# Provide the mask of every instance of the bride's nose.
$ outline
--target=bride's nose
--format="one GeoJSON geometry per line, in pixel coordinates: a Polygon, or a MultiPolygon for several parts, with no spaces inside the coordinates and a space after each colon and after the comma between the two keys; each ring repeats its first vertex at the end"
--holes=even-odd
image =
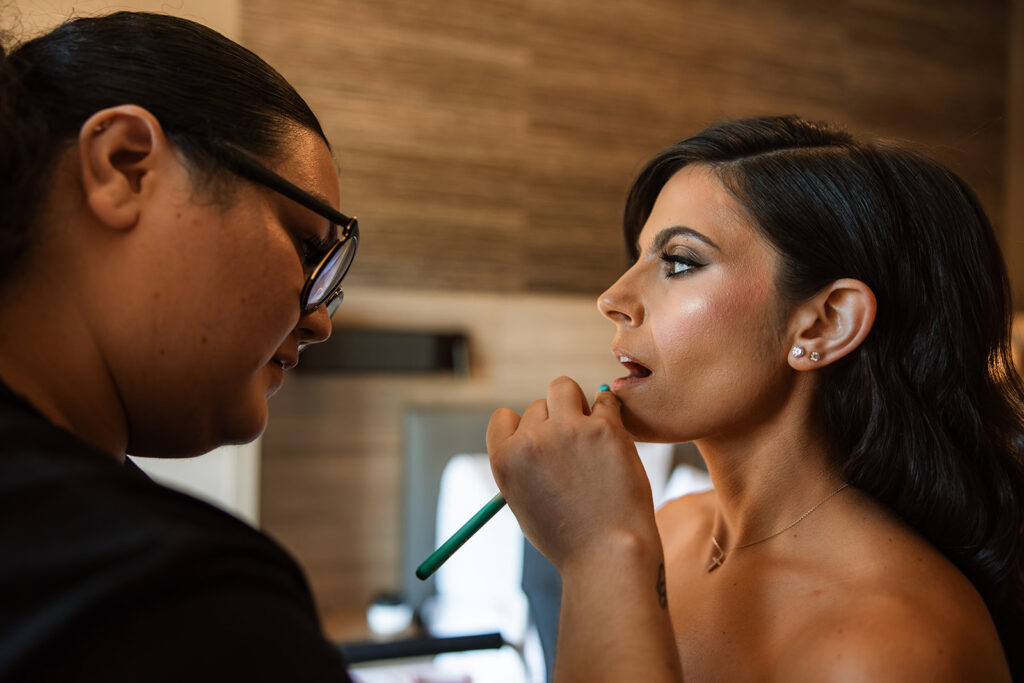
{"type": "Polygon", "coordinates": [[[632,281],[633,270],[629,269],[610,287],[598,297],[597,304],[599,311],[610,320],[618,325],[637,326],[643,322],[644,312],[642,301],[636,294],[637,290],[632,281]]]}

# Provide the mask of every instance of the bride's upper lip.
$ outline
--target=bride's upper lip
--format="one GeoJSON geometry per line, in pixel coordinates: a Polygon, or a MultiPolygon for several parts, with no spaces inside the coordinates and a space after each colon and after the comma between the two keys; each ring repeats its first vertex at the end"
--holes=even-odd
{"type": "Polygon", "coordinates": [[[630,362],[650,370],[650,366],[640,359],[632,352],[620,347],[614,346],[610,349],[618,362],[622,363],[625,362],[630,362]]]}

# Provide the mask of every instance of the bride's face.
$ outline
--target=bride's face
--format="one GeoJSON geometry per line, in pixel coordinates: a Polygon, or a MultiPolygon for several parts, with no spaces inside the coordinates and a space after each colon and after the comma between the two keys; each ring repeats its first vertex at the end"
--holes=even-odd
{"type": "Polygon", "coordinates": [[[638,239],[639,259],[598,299],[599,310],[617,325],[611,351],[629,372],[614,382],[613,388],[622,401],[625,424],[637,440],[677,442],[732,435],[756,428],[778,408],[789,373],[782,330],[785,317],[774,286],[778,255],[757,233],[745,211],[707,167],[689,165],[666,182],[638,239]]]}

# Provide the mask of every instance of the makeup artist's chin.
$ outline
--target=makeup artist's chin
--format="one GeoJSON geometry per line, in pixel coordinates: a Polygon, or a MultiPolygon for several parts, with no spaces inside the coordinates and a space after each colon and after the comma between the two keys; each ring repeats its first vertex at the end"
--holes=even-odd
{"type": "Polygon", "coordinates": [[[265,365],[264,370],[267,380],[267,386],[265,394],[265,398],[269,399],[272,396],[280,389],[284,382],[285,370],[277,360],[272,360],[265,365]]]}
{"type": "Polygon", "coordinates": [[[265,429],[268,421],[268,412],[266,400],[257,400],[256,404],[250,406],[244,412],[231,416],[220,435],[215,447],[222,445],[239,445],[249,443],[261,436],[265,429]]]}

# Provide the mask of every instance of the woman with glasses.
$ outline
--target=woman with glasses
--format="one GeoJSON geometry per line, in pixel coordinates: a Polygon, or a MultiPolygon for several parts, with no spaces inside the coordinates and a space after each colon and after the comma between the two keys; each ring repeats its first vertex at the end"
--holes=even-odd
{"type": "Polygon", "coordinates": [[[259,57],[201,25],[159,14],[123,13],[73,21],[0,55],[0,556],[0,681],[348,680],[342,660],[321,634],[307,583],[293,560],[271,540],[219,510],[150,482],[125,456],[186,457],[257,437],[267,422],[267,400],[279,387],[304,345],[326,340],[358,242],[357,221],[338,212],[339,191],[332,154],[317,119],[291,86],[259,57]]]}
{"type": "Polygon", "coordinates": [[[623,229],[633,265],[598,299],[599,311],[616,326],[610,349],[625,370],[591,407],[576,383],[561,377],[520,416],[505,409],[494,414],[487,433],[492,466],[502,492],[530,540],[561,570],[563,591],[555,674],[583,680],[792,681],[1002,681],[1024,677],[1024,389],[1009,354],[1011,308],[1005,271],[993,230],[973,193],[962,180],[936,162],[890,142],[860,142],[836,126],[780,117],[721,122],[657,154],[641,171],[627,199],[623,229]],[[716,489],[670,502],[656,514],[633,441],[696,442],[716,489]]]}

